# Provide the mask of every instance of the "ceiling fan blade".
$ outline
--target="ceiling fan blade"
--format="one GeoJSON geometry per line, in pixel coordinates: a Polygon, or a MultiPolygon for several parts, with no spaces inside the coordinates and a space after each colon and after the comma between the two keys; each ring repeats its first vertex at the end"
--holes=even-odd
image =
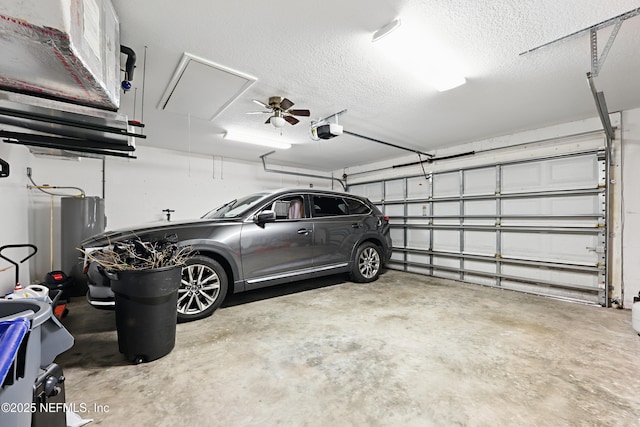
{"type": "Polygon", "coordinates": [[[290,115],[285,115],[284,118],[289,124],[294,125],[298,123],[300,121],[294,117],[290,115]]]}
{"type": "Polygon", "coordinates": [[[252,101],[257,104],[268,109],[271,109],[271,107],[267,104],[259,100],[253,99],[252,101]]]}
{"type": "Polygon", "coordinates": [[[300,110],[299,110],[294,109],[286,111],[290,114],[297,116],[302,116],[306,117],[310,116],[310,110],[304,110],[300,109],[300,110]]]}
{"type": "Polygon", "coordinates": [[[270,114],[273,112],[271,111],[255,111],[251,112],[246,112],[245,114],[253,115],[258,114],[270,114]]]}
{"type": "Polygon", "coordinates": [[[294,104],[293,102],[286,98],[285,98],[280,101],[280,108],[283,110],[287,110],[291,108],[294,104]]]}
{"type": "Polygon", "coordinates": [[[276,117],[274,116],[269,117],[267,120],[266,120],[264,124],[270,124],[270,121],[272,117],[276,117]]]}

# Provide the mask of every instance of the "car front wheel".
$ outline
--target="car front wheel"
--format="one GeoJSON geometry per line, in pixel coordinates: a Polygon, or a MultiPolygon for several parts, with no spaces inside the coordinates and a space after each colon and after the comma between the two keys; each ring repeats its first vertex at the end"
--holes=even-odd
{"type": "Polygon", "coordinates": [[[352,280],[363,283],[375,281],[378,277],[382,266],[381,259],[381,251],[379,247],[373,243],[367,242],[358,247],[353,264],[351,275],[352,280]]]}
{"type": "Polygon", "coordinates": [[[178,291],[177,312],[178,323],[201,319],[210,316],[222,303],[227,293],[228,283],[227,275],[223,267],[216,261],[208,257],[200,255],[195,255],[187,260],[182,270],[182,278],[180,287],[178,291]]]}

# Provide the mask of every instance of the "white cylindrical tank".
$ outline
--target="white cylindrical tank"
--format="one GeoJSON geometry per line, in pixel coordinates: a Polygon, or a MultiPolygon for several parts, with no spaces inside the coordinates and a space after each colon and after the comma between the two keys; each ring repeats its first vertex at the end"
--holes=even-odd
{"type": "Polygon", "coordinates": [[[634,330],[639,334],[640,334],[640,301],[638,301],[633,303],[632,310],[632,325],[634,330]]]}
{"type": "Polygon", "coordinates": [[[61,202],[61,270],[74,279],[76,290],[72,294],[76,293],[83,294],[86,290],[86,277],[83,272],[83,255],[78,249],[82,240],[97,234],[102,233],[105,229],[105,218],[104,199],[97,197],[62,197],[61,202]]]}

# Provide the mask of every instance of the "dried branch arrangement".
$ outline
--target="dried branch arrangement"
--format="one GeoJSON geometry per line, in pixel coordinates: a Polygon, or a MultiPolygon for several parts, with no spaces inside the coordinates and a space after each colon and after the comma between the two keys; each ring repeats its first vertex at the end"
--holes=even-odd
{"type": "Polygon", "coordinates": [[[137,270],[144,270],[174,266],[183,265],[192,253],[191,248],[187,247],[180,248],[174,243],[167,240],[163,240],[152,242],[144,242],[138,239],[132,239],[114,243],[103,249],[90,252],[80,249],[79,250],[85,254],[87,261],[95,262],[108,271],[137,270]]]}

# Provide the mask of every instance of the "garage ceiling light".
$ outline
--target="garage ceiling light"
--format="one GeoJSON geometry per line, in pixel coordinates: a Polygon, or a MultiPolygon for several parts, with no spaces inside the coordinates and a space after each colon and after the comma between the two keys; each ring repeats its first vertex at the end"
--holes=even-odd
{"type": "Polygon", "coordinates": [[[375,32],[373,38],[375,45],[388,59],[390,65],[398,67],[415,76],[418,81],[423,81],[430,86],[441,92],[449,90],[467,83],[462,70],[462,64],[451,50],[438,41],[436,37],[415,24],[411,25],[410,19],[403,23],[402,30],[389,35],[394,30],[400,26],[400,20],[396,19],[375,32]]]}
{"type": "Polygon", "coordinates": [[[233,131],[228,131],[224,133],[223,138],[227,140],[252,144],[282,149],[287,149],[291,148],[291,144],[285,141],[256,135],[251,135],[237,132],[233,131]]]}
{"type": "Polygon", "coordinates": [[[372,38],[372,42],[375,42],[381,39],[395,30],[401,25],[401,21],[398,17],[392,21],[374,32],[372,38]]]}

